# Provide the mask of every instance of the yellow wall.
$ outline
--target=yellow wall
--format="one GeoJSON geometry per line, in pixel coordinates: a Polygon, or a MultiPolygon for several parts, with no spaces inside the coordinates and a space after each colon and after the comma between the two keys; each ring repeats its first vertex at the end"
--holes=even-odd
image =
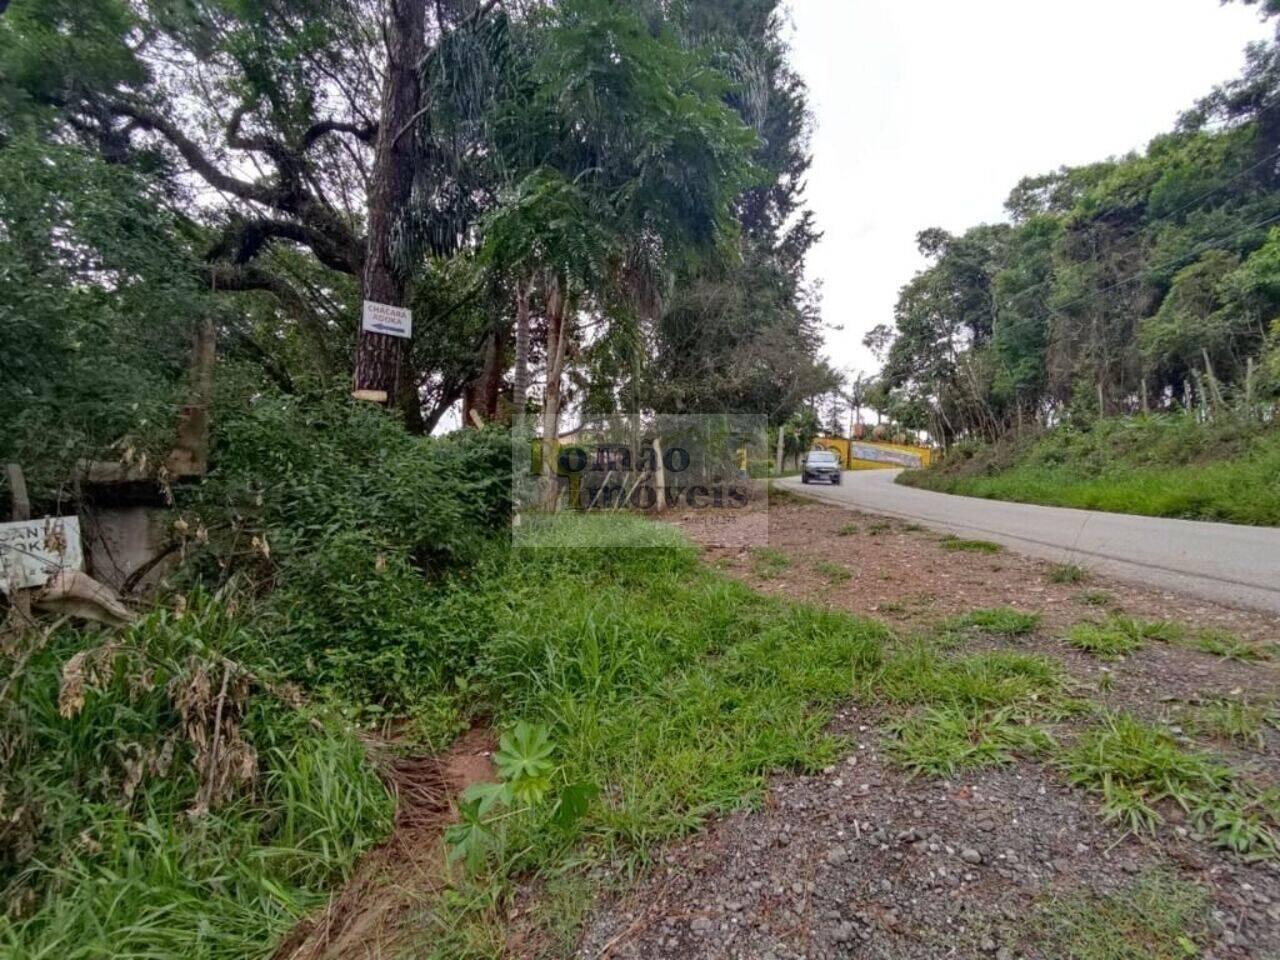
{"type": "Polygon", "coordinates": [[[839,456],[842,463],[848,466],[850,459],[850,441],[844,438],[820,437],[813,442],[814,449],[824,449],[835,453],[839,456]]]}
{"type": "Polygon", "coordinates": [[[820,437],[814,443],[815,448],[827,449],[837,453],[847,468],[854,470],[887,469],[899,469],[905,464],[852,457],[854,445],[871,448],[891,455],[895,453],[919,458],[921,465],[926,467],[930,465],[932,450],[928,447],[893,444],[870,440],[852,441],[845,438],[833,437],[820,437]]]}

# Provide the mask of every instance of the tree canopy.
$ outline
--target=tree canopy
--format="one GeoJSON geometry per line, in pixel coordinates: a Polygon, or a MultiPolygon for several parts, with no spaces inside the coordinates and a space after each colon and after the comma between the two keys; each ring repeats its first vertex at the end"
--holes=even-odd
{"type": "MultiPolygon", "coordinates": [[[[348,385],[397,406],[410,429],[430,431],[459,401],[486,420],[563,407],[762,411],[783,420],[836,379],[821,360],[818,297],[803,283],[804,256],[817,237],[802,201],[809,124],[803,84],[788,66],[775,0],[493,2],[336,0],[14,0],[0,16],[0,163],[10,171],[0,216],[0,257],[5,258],[4,405],[15,421],[38,414],[58,434],[85,405],[111,402],[112,415],[83,417],[73,448],[81,455],[168,428],[183,389],[187,346],[196,326],[213,324],[221,363],[236,365],[235,389],[303,394],[348,385]],[[415,319],[412,341],[394,342],[360,331],[361,299],[410,307],[415,319]]],[[[31,458],[24,435],[9,433],[3,455],[31,458]]]]}
{"type": "Polygon", "coordinates": [[[1276,254],[1280,232],[1280,46],[1273,42],[1249,47],[1243,76],[1212,91],[1182,116],[1175,129],[1154,139],[1144,152],[1026,178],[1013,188],[1007,202],[1008,222],[974,227],[957,236],[935,228],[921,232],[918,243],[932,264],[902,288],[892,325],[875,329],[866,342],[884,358],[880,401],[894,417],[944,439],[971,434],[993,438],[1022,422],[1194,405],[1214,388],[1259,399],[1280,394],[1274,321],[1280,316],[1280,276],[1276,254]]]}

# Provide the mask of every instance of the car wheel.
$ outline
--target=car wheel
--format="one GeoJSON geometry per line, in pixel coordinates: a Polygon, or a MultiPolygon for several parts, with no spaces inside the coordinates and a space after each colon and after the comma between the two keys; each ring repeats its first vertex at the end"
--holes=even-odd
{"type": "Polygon", "coordinates": [[[840,486],[842,482],[842,477],[838,475],[833,480],[834,485],[840,486]]]}

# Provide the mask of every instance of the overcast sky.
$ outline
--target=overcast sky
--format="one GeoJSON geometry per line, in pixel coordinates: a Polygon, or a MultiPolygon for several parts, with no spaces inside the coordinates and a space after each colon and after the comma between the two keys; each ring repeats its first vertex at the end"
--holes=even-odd
{"type": "Polygon", "coordinates": [[[959,232],[974,224],[1004,220],[1003,201],[1021,177],[1102,159],[1144,147],[1153,136],[1171,128],[1178,114],[1216,84],[1239,74],[1245,44],[1269,35],[1254,9],[1207,0],[973,0],[792,0],[793,65],[808,83],[815,123],[808,202],[826,236],[808,260],[810,277],[822,284],[827,325],[828,356],[841,369],[874,370],[876,364],[860,342],[867,329],[891,320],[897,292],[924,263],[915,248],[915,233],[932,225],[959,232]]]}

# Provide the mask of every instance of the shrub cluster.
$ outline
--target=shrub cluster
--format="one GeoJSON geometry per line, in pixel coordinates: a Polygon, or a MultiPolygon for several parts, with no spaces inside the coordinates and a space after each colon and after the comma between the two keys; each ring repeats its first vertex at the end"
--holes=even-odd
{"type": "Polygon", "coordinates": [[[485,635],[486,597],[472,583],[501,558],[503,536],[509,530],[511,457],[509,435],[499,429],[469,431],[444,438],[414,438],[385,411],[339,398],[308,402],[276,397],[258,399],[249,409],[220,419],[215,446],[218,455],[210,479],[183,502],[186,527],[214,530],[202,562],[193,563],[193,578],[221,583],[239,570],[254,586],[271,585],[261,596],[256,618],[259,646],[254,658],[311,689],[333,694],[361,718],[435,710],[440,694],[474,653],[474,638],[485,635]]]}
{"type": "Polygon", "coordinates": [[[392,801],[355,735],[322,713],[300,709],[294,696],[245,667],[238,657],[254,648],[253,636],[220,602],[196,594],[180,617],[161,609],[119,634],[98,634],[62,629],[40,638],[12,663],[0,703],[4,763],[0,767],[0,953],[9,956],[114,956],[125,936],[132,955],[236,958],[259,955],[346,876],[360,853],[381,839],[391,827],[392,801]]]}

